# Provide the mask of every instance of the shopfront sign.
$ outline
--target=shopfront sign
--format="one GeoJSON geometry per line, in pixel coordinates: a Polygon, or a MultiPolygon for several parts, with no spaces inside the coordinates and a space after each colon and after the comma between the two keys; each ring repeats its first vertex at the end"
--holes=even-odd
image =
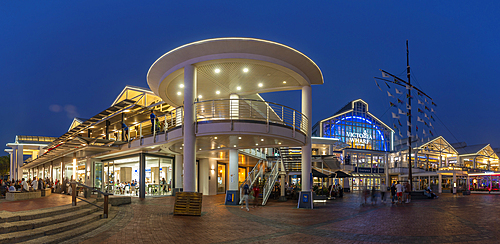
{"type": "Polygon", "coordinates": [[[363,129],[363,133],[351,132],[346,132],[347,140],[352,143],[353,142],[356,144],[369,144],[370,142],[373,138],[371,134],[367,133],[367,131],[363,129]]]}
{"type": "Polygon", "coordinates": [[[371,168],[357,168],[357,172],[360,173],[371,173],[371,168]]]}

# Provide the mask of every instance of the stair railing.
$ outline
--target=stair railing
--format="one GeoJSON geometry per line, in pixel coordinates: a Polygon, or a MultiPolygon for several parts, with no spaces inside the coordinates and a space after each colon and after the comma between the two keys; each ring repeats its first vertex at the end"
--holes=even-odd
{"type": "Polygon", "coordinates": [[[104,197],[104,203],[103,207],[97,205],[83,199],[79,197],[77,198],[83,201],[93,205],[104,210],[103,218],[108,218],[108,199],[109,195],[114,195],[111,193],[106,193],[89,186],[80,183],[75,181],[71,181],[70,184],[72,188],[72,206],[76,206],[77,201],[76,200],[77,196],[76,195],[77,191],[76,186],[78,185],[87,189],[88,190],[98,192],[98,193],[103,195],[104,197]]]}
{"type": "Polygon", "coordinates": [[[280,164],[276,161],[275,161],[272,166],[272,169],[270,173],[267,177],[265,183],[263,191],[263,198],[262,205],[265,205],[267,202],[274,187],[274,185],[276,181],[279,174],[279,172],[278,168],[280,164]]]}

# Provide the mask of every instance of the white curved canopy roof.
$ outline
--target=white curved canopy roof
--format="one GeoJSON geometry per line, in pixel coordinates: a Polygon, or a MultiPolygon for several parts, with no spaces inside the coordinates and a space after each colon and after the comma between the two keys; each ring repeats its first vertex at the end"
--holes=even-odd
{"type": "Polygon", "coordinates": [[[259,93],[301,89],[305,85],[323,84],[323,77],[320,69],[312,60],[300,52],[282,44],[265,40],[250,38],[235,38],[220,38],[204,40],[187,44],[172,50],[160,57],[150,68],[147,75],[147,82],[152,91],[168,103],[175,106],[182,106],[184,74],[183,69],[186,65],[195,65],[197,72],[197,94],[202,96],[202,100],[228,98],[230,93],[242,96],[259,93]]]}

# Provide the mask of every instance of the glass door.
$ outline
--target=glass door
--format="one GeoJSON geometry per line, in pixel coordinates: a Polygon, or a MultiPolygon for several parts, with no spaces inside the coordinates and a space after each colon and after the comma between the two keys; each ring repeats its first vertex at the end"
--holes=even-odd
{"type": "Polygon", "coordinates": [[[94,187],[102,190],[102,182],[103,164],[100,162],[96,162],[94,168],[94,178],[95,176],[94,183],[94,187]]]}
{"type": "Polygon", "coordinates": [[[218,191],[217,189],[218,194],[225,194],[226,188],[226,169],[225,164],[218,164],[218,168],[217,187],[218,191]]]}

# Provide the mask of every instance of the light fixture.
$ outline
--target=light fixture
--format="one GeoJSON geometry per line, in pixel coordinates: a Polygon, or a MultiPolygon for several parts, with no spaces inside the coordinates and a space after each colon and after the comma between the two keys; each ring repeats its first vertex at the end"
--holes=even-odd
{"type": "Polygon", "coordinates": [[[241,139],[241,137],[238,137],[238,139],[241,139]]]}
{"type": "Polygon", "coordinates": [[[220,69],[218,68],[217,67],[214,71],[216,72],[214,73],[220,73],[220,69]]]}
{"type": "Polygon", "coordinates": [[[232,147],[236,147],[236,145],[235,145],[232,147]]]}
{"type": "Polygon", "coordinates": [[[220,94],[220,91],[216,91],[216,94],[220,94]]]}
{"type": "Polygon", "coordinates": [[[243,71],[243,72],[247,73],[245,72],[248,72],[248,68],[244,68],[243,71]]]}
{"type": "Polygon", "coordinates": [[[200,147],[199,150],[202,150],[200,147]]]}
{"type": "Polygon", "coordinates": [[[198,98],[201,99],[202,97],[202,95],[198,95],[198,98]]]}
{"type": "Polygon", "coordinates": [[[124,112],[130,112],[130,110],[124,110],[124,112]]]}
{"type": "Polygon", "coordinates": [[[179,148],[182,149],[182,147],[179,148]]]}
{"type": "Polygon", "coordinates": [[[261,87],[264,85],[261,83],[259,83],[258,86],[261,87]]]}
{"type": "Polygon", "coordinates": [[[264,141],[264,139],[261,139],[261,141],[264,141]]]}
{"type": "Polygon", "coordinates": [[[283,84],[286,84],[288,82],[284,81],[283,80],[283,84]]]}
{"type": "Polygon", "coordinates": [[[214,139],[217,139],[217,137],[214,137],[214,139]]]}
{"type": "Polygon", "coordinates": [[[239,86],[238,85],[237,90],[241,90],[241,87],[239,86]]]}
{"type": "Polygon", "coordinates": [[[184,144],[181,145],[184,146],[184,144]]]}
{"type": "Polygon", "coordinates": [[[281,145],[281,142],[277,143],[280,145],[281,145]]]}
{"type": "Polygon", "coordinates": [[[184,84],[180,84],[179,86],[180,88],[184,88],[184,84]]]}
{"type": "Polygon", "coordinates": [[[181,95],[181,92],[177,92],[177,95],[181,95]]]}
{"type": "Polygon", "coordinates": [[[257,146],[258,146],[258,143],[254,144],[257,146]]]}

